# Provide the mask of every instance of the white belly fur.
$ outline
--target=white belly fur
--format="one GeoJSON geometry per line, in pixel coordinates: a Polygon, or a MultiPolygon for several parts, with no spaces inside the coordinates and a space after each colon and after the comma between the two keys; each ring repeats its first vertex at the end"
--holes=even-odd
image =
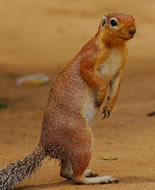
{"type": "MultiPolygon", "coordinates": [[[[99,71],[102,77],[103,76],[108,75],[110,78],[110,80],[114,77],[121,65],[121,53],[118,49],[114,48],[110,54],[109,58],[108,58],[100,68],[99,71]]],[[[96,92],[92,89],[90,89],[87,85],[86,88],[86,94],[87,100],[86,98],[83,110],[83,114],[84,118],[90,127],[94,126],[93,125],[93,120],[96,113],[95,103],[96,103],[97,96],[97,92],[96,92]]]]}
{"type": "Polygon", "coordinates": [[[103,76],[108,75],[110,78],[111,79],[116,75],[121,65],[121,53],[119,49],[113,48],[110,53],[110,55],[104,63],[99,69],[99,71],[102,77],[103,76]]]}
{"type": "Polygon", "coordinates": [[[87,87],[85,88],[87,89],[85,93],[89,95],[84,96],[88,98],[87,99],[86,98],[83,110],[83,116],[86,121],[87,122],[89,127],[92,127],[93,125],[93,121],[96,111],[95,105],[96,101],[96,95],[95,91],[87,87]]]}

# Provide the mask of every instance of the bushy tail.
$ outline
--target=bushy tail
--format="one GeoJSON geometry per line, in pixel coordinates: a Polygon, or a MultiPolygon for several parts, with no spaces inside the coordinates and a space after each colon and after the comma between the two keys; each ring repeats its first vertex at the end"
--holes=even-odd
{"type": "Polygon", "coordinates": [[[33,153],[26,157],[22,160],[15,163],[13,163],[9,165],[4,169],[0,171],[0,190],[11,190],[15,188],[24,178],[31,175],[37,168],[41,166],[41,163],[42,161],[45,157],[45,153],[43,149],[39,148],[37,148],[33,153]]]}

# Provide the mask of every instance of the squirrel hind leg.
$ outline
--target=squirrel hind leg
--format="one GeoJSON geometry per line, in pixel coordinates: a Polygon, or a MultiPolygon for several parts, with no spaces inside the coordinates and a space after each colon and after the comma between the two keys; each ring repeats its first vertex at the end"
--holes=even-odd
{"type": "Polygon", "coordinates": [[[89,169],[87,169],[91,156],[91,152],[87,152],[81,153],[83,152],[78,151],[78,154],[72,154],[72,155],[71,159],[63,160],[61,162],[61,171],[60,173],[61,177],[68,178],[66,179],[71,179],[75,182],[81,184],[105,184],[114,183],[118,182],[118,180],[110,176],[95,177],[98,175],[94,173],[89,169]]]}
{"type": "Polygon", "coordinates": [[[61,162],[61,167],[60,176],[70,180],[72,179],[73,172],[72,167],[72,165],[70,161],[66,162],[63,160],[61,162]]]}
{"type": "MultiPolygon", "coordinates": [[[[71,163],[67,164],[66,163],[62,161],[61,163],[61,167],[60,176],[70,180],[72,179],[73,173],[72,167],[71,163]]],[[[85,176],[83,177],[94,177],[98,176],[98,174],[94,172],[90,169],[87,169],[85,170],[83,175],[85,176]]]]}
{"type": "MultiPolygon", "coordinates": [[[[60,176],[67,179],[71,180],[73,175],[73,173],[72,166],[69,164],[64,163],[60,165],[62,166],[61,167],[60,176]]],[[[86,177],[94,177],[98,176],[98,174],[94,172],[90,169],[87,169],[85,170],[83,175],[86,177]]]]}
{"type": "Polygon", "coordinates": [[[79,153],[73,153],[71,157],[67,159],[65,157],[65,160],[61,160],[61,167],[60,176],[68,179],[72,179],[74,182],[74,176],[79,176],[83,175],[88,177],[92,177],[97,175],[90,170],[91,169],[86,170],[86,169],[88,166],[91,156],[91,152],[86,152],[82,153],[80,149],[78,152],[78,147],[75,151],[79,153]]]}
{"type": "Polygon", "coordinates": [[[97,174],[94,174],[90,169],[86,169],[88,166],[91,156],[91,152],[85,152],[85,153],[81,155],[81,154],[78,155],[72,159],[72,172],[73,170],[72,179],[73,181],[80,184],[102,184],[117,183],[118,181],[118,180],[110,176],[105,176],[97,177],[96,178],[97,174]]]}

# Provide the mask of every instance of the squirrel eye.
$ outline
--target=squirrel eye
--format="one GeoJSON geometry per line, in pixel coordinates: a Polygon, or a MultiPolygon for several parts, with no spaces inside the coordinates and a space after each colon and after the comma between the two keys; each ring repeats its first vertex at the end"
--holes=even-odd
{"type": "Polygon", "coordinates": [[[113,27],[117,26],[118,24],[116,19],[114,18],[113,17],[110,21],[110,25],[113,27]]]}

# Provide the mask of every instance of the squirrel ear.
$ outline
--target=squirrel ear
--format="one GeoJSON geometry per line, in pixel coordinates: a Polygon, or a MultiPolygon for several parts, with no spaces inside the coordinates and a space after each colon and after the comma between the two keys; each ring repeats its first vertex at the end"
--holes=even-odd
{"type": "Polygon", "coordinates": [[[107,19],[107,17],[105,16],[102,17],[101,28],[103,28],[106,23],[107,19]]]}
{"type": "Polygon", "coordinates": [[[100,22],[98,30],[101,30],[104,26],[105,25],[107,20],[107,16],[103,16],[102,19],[102,21],[100,22]]]}

